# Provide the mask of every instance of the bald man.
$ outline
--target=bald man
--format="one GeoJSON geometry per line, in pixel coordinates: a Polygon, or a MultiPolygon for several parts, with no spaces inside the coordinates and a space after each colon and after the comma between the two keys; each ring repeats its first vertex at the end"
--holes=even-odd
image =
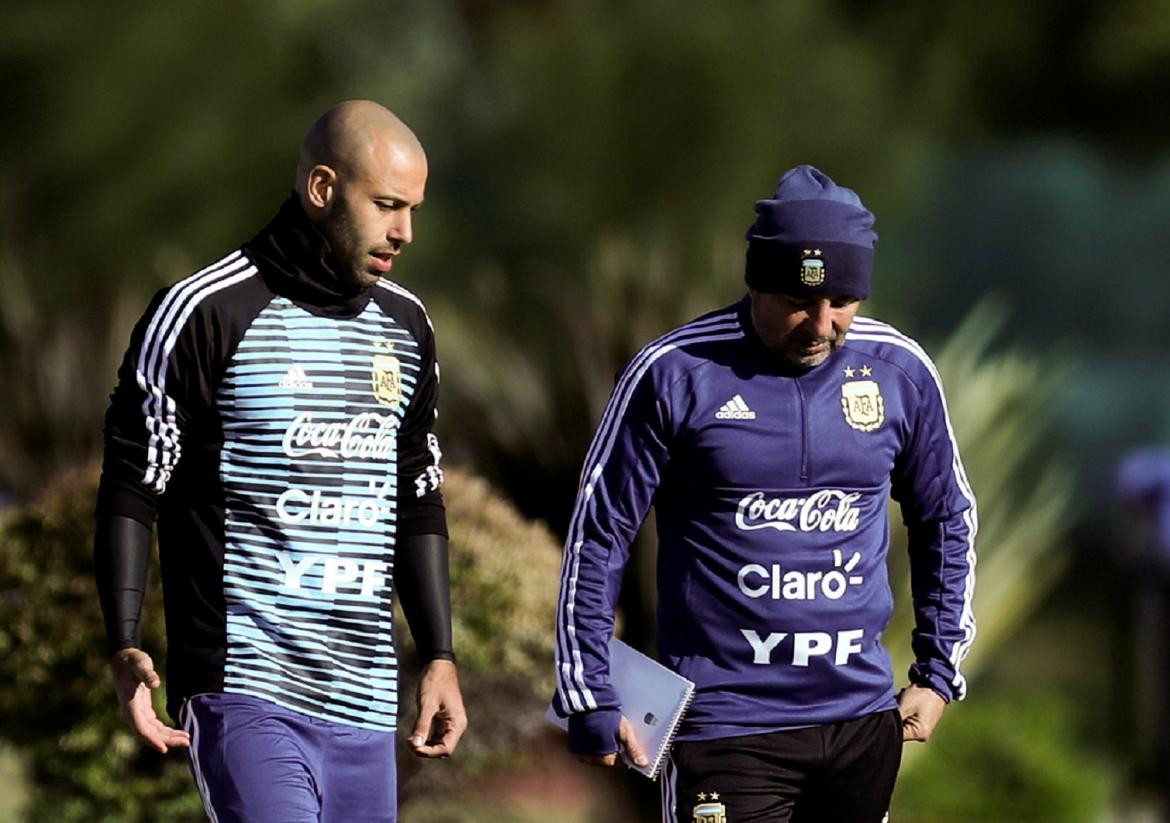
{"type": "Polygon", "coordinates": [[[390,279],[398,255],[413,239],[412,216],[424,199],[428,162],[416,136],[390,111],[371,101],[347,101],[329,110],[311,127],[301,147],[294,191],[270,223],[241,248],[156,294],[133,332],[106,418],[104,463],[97,508],[95,572],[119,704],[138,736],[160,752],[184,747],[208,816],[217,821],[392,821],[396,819],[395,739],[399,666],[392,625],[394,595],[397,591],[419,654],[418,716],[408,742],[418,756],[439,759],[453,754],[467,723],[456,671],[451,632],[446,529],[439,444],[434,434],[438,372],[431,324],[420,299],[390,279]],[[168,644],[167,711],[182,727],[169,726],[153,709],[152,694],[162,682],[140,640],[140,622],[153,523],[157,518],[168,644]]]}

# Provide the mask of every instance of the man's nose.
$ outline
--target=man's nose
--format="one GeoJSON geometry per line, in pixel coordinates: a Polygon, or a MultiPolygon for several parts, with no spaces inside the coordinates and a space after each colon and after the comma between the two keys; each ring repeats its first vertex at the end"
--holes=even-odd
{"type": "Polygon", "coordinates": [[[831,337],[833,329],[831,305],[829,299],[816,299],[807,310],[810,330],[819,338],[827,338],[831,337]]]}
{"type": "Polygon", "coordinates": [[[411,212],[407,209],[402,209],[395,213],[394,217],[387,231],[387,239],[402,245],[408,244],[412,242],[412,227],[411,212]]]}

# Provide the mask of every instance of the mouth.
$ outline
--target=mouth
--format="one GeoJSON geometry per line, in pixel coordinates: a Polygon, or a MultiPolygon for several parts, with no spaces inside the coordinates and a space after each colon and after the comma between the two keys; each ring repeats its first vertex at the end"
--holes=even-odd
{"type": "Polygon", "coordinates": [[[829,340],[823,339],[798,343],[796,348],[799,353],[805,356],[819,354],[830,349],[831,343],[829,340]]]}
{"type": "Polygon", "coordinates": [[[371,252],[369,256],[372,265],[379,273],[383,274],[387,273],[392,269],[394,254],[390,252],[371,252]]]}
{"type": "Polygon", "coordinates": [[[792,362],[805,367],[819,364],[832,353],[834,346],[834,340],[821,338],[796,341],[786,349],[786,357],[792,362]]]}

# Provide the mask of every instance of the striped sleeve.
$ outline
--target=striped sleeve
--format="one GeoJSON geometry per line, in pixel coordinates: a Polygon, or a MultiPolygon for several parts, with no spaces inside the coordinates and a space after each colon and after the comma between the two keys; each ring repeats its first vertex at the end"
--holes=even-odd
{"type": "Polygon", "coordinates": [[[910,353],[920,368],[915,370],[918,399],[906,444],[896,459],[892,482],[892,495],[900,504],[908,532],[912,598],[916,620],[911,643],[916,658],[909,671],[910,682],[933,689],[946,699],[962,700],[966,694],[966,682],[959,669],[975,638],[976,628],[972,607],[976,564],[975,540],[978,528],[976,501],[965,471],[947,409],[942,382],[935,365],[916,342],[877,320],[857,318],[848,338],[890,344],[910,353]]]}
{"type": "Polygon", "coordinates": [[[587,454],[565,545],[558,601],[555,656],[557,689],[553,705],[562,716],[569,716],[570,748],[579,754],[606,754],[617,750],[616,734],[620,717],[620,700],[609,682],[608,642],[613,633],[616,604],[630,545],[647,512],[669,458],[674,423],[670,417],[670,403],[661,388],[666,370],[654,368],[663,356],[688,343],[742,337],[736,317],[732,312],[704,317],[648,345],[623,369],[587,454]]]}
{"type": "Polygon", "coordinates": [[[210,405],[214,391],[211,364],[215,349],[213,336],[192,319],[200,303],[216,293],[256,274],[255,269],[239,251],[156,294],[132,333],[106,416],[103,474],[98,504],[99,513],[127,516],[148,524],[154,521],[157,504],[181,458],[183,438],[193,411],[210,405]]]}
{"type": "Polygon", "coordinates": [[[441,466],[442,451],[433,427],[438,417],[437,404],[440,376],[433,325],[422,301],[411,292],[393,281],[383,279],[377,282],[380,291],[405,301],[410,310],[409,314],[401,315],[419,344],[420,360],[418,384],[404,417],[398,436],[399,445],[398,472],[398,536],[432,534],[448,536],[446,516],[441,490],[444,478],[441,466]]]}

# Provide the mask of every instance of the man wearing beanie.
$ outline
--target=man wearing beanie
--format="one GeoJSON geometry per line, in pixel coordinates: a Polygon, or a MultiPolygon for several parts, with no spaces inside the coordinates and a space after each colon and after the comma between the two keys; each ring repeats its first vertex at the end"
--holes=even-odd
{"type": "Polygon", "coordinates": [[[886,816],[904,740],[927,741],[949,701],[963,699],[966,684],[958,668],[974,637],[975,501],[958,453],[937,370],[919,345],[892,327],[857,313],[869,290],[876,236],[871,215],[856,194],[809,165],[784,173],[772,198],[756,203],[757,218],[747,233],[746,296],[736,304],[703,316],[648,344],[624,369],[589,450],[566,544],[558,605],[556,710],[568,718],[570,749],[585,761],[605,765],[646,759],[609,678],[608,642],[629,545],[653,502],[658,517],[659,660],[696,684],[694,696],[663,772],[664,821],[809,821],[877,823],[886,816]],[[889,543],[887,499],[898,501],[909,536],[916,659],[899,691],[881,637],[893,609],[885,562],[889,543]]]}

